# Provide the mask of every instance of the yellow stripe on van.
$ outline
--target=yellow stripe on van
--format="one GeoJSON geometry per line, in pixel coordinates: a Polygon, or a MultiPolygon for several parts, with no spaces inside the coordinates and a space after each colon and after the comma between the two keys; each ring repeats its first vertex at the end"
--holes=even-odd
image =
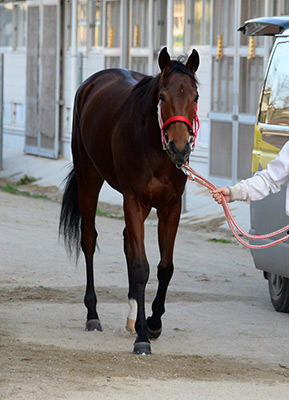
{"type": "Polygon", "coordinates": [[[252,156],[251,171],[254,173],[261,169],[266,168],[268,163],[275,158],[280,150],[281,149],[270,144],[262,139],[262,134],[260,130],[256,124],[255,126],[254,143],[254,147],[252,152],[252,156]]]}

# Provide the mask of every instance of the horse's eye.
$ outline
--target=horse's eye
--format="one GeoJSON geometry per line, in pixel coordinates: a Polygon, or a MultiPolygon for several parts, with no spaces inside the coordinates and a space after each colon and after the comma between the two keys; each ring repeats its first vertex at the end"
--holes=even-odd
{"type": "Polygon", "coordinates": [[[194,102],[197,102],[199,99],[199,94],[197,94],[194,99],[194,102]]]}
{"type": "Polygon", "coordinates": [[[165,101],[165,98],[163,94],[162,93],[159,95],[159,99],[163,102],[165,101]]]}

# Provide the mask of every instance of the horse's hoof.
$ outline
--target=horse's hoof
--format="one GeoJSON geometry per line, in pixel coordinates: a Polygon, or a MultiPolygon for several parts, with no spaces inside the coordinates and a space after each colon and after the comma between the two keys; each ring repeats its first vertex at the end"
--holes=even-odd
{"type": "Polygon", "coordinates": [[[138,342],[134,344],[134,348],[133,353],[137,355],[147,355],[151,354],[151,347],[149,342],[138,342]]]}
{"type": "Polygon", "coordinates": [[[150,324],[152,320],[151,317],[148,317],[147,320],[147,332],[148,338],[154,340],[158,338],[161,334],[162,330],[162,325],[160,321],[160,328],[158,329],[154,329],[150,328],[150,324]]]}
{"type": "Polygon", "coordinates": [[[86,331],[102,331],[102,327],[100,321],[97,319],[91,319],[86,322],[86,331]]]}
{"type": "Polygon", "coordinates": [[[151,330],[148,326],[147,329],[147,334],[149,339],[154,340],[158,338],[161,334],[162,330],[162,328],[159,329],[154,331],[155,330],[151,330]]]}
{"type": "Polygon", "coordinates": [[[127,319],[126,326],[125,326],[127,331],[131,334],[135,335],[136,333],[135,327],[135,323],[136,321],[132,319],[128,318],[127,319]]]}

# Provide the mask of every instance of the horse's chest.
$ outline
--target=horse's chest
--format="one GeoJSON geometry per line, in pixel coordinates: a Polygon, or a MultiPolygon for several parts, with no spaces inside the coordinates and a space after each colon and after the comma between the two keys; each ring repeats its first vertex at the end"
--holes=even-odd
{"type": "Polygon", "coordinates": [[[169,179],[160,179],[153,177],[149,183],[148,183],[144,192],[144,196],[145,200],[150,202],[152,207],[164,207],[178,199],[182,194],[183,190],[183,186],[179,183],[169,179]]]}

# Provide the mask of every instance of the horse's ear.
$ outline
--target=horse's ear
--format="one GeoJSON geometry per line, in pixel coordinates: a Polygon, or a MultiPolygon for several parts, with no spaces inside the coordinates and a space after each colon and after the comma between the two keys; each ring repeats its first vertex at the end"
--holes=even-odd
{"type": "Polygon", "coordinates": [[[159,65],[160,68],[162,72],[163,72],[170,68],[170,57],[167,51],[167,47],[164,47],[161,51],[159,55],[158,61],[159,65]]]}
{"type": "Polygon", "coordinates": [[[194,49],[193,50],[191,54],[188,59],[187,64],[186,62],[186,67],[194,73],[196,72],[199,66],[199,63],[200,61],[198,52],[194,49]]]}

